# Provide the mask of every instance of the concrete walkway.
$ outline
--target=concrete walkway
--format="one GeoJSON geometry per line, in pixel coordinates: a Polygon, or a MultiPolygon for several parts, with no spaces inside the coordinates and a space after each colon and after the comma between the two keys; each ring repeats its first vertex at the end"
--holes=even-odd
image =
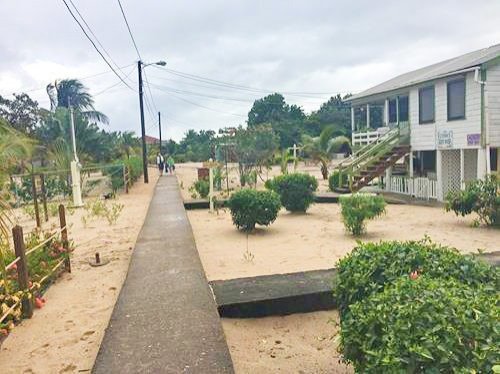
{"type": "Polygon", "coordinates": [[[128,274],[116,304],[93,369],[95,374],[130,373],[234,373],[233,366],[214,300],[196,249],[191,227],[186,215],[176,178],[171,176],[165,176],[159,179],[145,222],[134,249],[128,274]]]}

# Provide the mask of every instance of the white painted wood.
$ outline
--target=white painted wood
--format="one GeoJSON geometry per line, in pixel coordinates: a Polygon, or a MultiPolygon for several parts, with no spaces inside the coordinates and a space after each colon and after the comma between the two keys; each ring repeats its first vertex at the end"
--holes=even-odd
{"type": "Polygon", "coordinates": [[[488,68],[486,75],[485,93],[487,98],[487,111],[486,115],[488,119],[489,131],[489,143],[491,146],[500,147],[500,64],[498,64],[488,68]]]}
{"type": "Polygon", "coordinates": [[[463,190],[465,187],[465,164],[464,149],[461,149],[460,152],[460,179],[461,189],[463,190]]]}
{"type": "Polygon", "coordinates": [[[354,106],[351,106],[351,123],[352,137],[352,142],[354,145],[354,141],[355,123],[355,110],[354,106]]]}
{"type": "Polygon", "coordinates": [[[370,126],[370,104],[366,104],[366,121],[367,127],[369,130],[370,126]]]}
{"type": "Polygon", "coordinates": [[[443,178],[442,171],[442,151],[437,149],[436,154],[436,169],[437,183],[436,188],[437,190],[436,197],[438,201],[443,201],[443,181],[442,176],[443,178]]]}
{"type": "Polygon", "coordinates": [[[389,100],[390,99],[386,98],[384,104],[384,126],[388,127],[389,125],[389,100]]]}

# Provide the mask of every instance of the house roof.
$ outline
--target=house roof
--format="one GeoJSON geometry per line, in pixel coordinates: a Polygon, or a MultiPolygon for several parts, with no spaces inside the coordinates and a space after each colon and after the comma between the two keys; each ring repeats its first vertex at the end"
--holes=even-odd
{"type": "Polygon", "coordinates": [[[398,76],[364,91],[358,94],[354,95],[348,99],[350,101],[410,86],[428,81],[473,67],[478,66],[500,56],[500,44],[492,46],[475,51],[453,58],[422,68],[398,76]]]}
{"type": "Polygon", "coordinates": [[[155,137],[147,135],[145,135],[145,142],[148,144],[155,144],[159,143],[159,139],[155,137]]]}

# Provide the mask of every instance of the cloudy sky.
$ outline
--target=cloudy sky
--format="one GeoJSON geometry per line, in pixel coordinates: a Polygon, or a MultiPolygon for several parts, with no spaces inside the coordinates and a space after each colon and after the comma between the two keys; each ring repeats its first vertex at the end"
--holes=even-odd
{"type": "MultiPolygon", "coordinates": [[[[146,69],[150,92],[146,89],[150,110],[146,114],[146,126],[150,135],[157,135],[156,110],[162,111],[163,132],[178,141],[187,129],[212,129],[243,124],[253,101],[271,91],[284,92],[287,102],[300,105],[308,112],[315,109],[332,94],[350,92],[355,93],[401,73],[467,52],[500,43],[500,0],[376,1],[279,0],[271,1],[245,0],[221,1],[121,0],[143,60],[147,62],[167,60],[167,71],[149,65],[146,69]]],[[[117,0],[71,0],[111,58],[121,69],[117,71],[134,90],[121,83],[94,49],[70,15],[62,0],[1,0],[0,45],[0,95],[7,96],[15,92],[27,92],[45,108],[49,103],[44,87],[56,79],[79,78],[95,96],[95,107],[110,116],[109,130],[140,130],[137,92],[137,71],[134,64],[138,59],[120,12],[117,0]]]]}

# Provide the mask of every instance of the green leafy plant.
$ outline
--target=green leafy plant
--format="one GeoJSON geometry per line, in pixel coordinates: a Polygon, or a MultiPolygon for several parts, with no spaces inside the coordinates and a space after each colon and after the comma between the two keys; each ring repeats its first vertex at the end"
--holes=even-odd
{"type": "Polygon", "coordinates": [[[103,200],[96,199],[95,201],[89,202],[84,205],[84,209],[86,210],[87,214],[82,216],[81,218],[84,225],[85,226],[91,221],[95,219],[102,218],[106,219],[110,225],[114,225],[119,217],[125,205],[118,203],[112,203],[110,208],[103,200]]]}
{"type": "Polygon", "coordinates": [[[265,182],[266,188],[278,193],[280,197],[281,203],[288,211],[295,212],[305,212],[314,201],[314,192],[318,187],[318,183],[315,177],[301,173],[293,173],[291,174],[281,175],[265,182]]]}
{"type": "Polygon", "coordinates": [[[500,333],[498,323],[500,319],[500,311],[495,289],[478,286],[472,287],[452,279],[446,280],[425,275],[411,278],[407,275],[399,278],[382,292],[372,294],[366,299],[351,305],[350,312],[341,321],[340,349],[346,362],[353,364],[356,372],[371,373],[491,373],[493,365],[498,364],[500,357],[500,333]]]}
{"type": "Polygon", "coordinates": [[[193,187],[195,191],[199,194],[201,198],[206,198],[209,194],[210,188],[209,181],[206,179],[202,179],[194,182],[193,187]]]}
{"type": "Polygon", "coordinates": [[[478,260],[471,255],[462,255],[455,249],[432,243],[429,238],[418,241],[410,241],[402,242],[396,241],[373,243],[360,243],[346,256],[339,261],[337,265],[338,272],[335,282],[335,295],[339,308],[343,314],[351,304],[362,300],[373,293],[381,292],[387,284],[391,284],[401,276],[406,276],[414,272],[435,278],[448,279],[453,279],[474,287],[487,284],[497,288],[500,284],[500,274],[498,269],[478,260]]]}
{"type": "Polygon", "coordinates": [[[356,236],[361,235],[365,230],[365,221],[379,216],[385,213],[385,208],[386,204],[384,198],[379,196],[358,193],[347,196],[340,196],[341,212],[345,228],[351,233],[356,236]]]}
{"type": "Polygon", "coordinates": [[[125,205],[117,203],[112,203],[110,208],[108,207],[105,215],[107,220],[110,225],[115,225],[125,205]]]}
{"type": "Polygon", "coordinates": [[[330,191],[333,191],[337,188],[339,188],[347,185],[348,181],[348,177],[347,173],[343,172],[342,177],[340,181],[340,174],[338,170],[334,170],[330,176],[329,175],[328,182],[330,191]]]}
{"type": "Polygon", "coordinates": [[[465,216],[475,212],[479,216],[479,220],[486,225],[500,226],[500,181],[495,174],[486,176],[485,180],[475,180],[467,184],[465,190],[455,191],[450,191],[446,198],[446,211],[453,211],[457,215],[465,216]]]}
{"type": "Polygon", "coordinates": [[[233,194],[228,201],[228,205],[230,209],[233,222],[238,229],[245,231],[251,231],[255,228],[256,224],[267,226],[276,220],[281,205],[279,195],[272,191],[259,191],[252,189],[243,189],[233,194]]]}

